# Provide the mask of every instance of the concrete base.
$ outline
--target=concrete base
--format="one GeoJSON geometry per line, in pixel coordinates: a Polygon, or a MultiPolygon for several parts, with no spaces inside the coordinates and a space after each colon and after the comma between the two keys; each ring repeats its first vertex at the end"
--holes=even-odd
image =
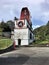
{"type": "MultiPolygon", "coordinates": [[[[21,46],[25,45],[29,45],[29,44],[28,40],[21,40],[20,44],[21,46]]],[[[15,45],[19,45],[19,40],[15,40],[15,45]]]]}

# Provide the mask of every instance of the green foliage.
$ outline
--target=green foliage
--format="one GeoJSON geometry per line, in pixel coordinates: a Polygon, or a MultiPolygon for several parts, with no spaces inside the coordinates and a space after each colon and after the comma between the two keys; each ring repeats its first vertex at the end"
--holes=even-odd
{"type": "Polygon", "coordinates": [[[12,20],[8,20],[10,21],[7,21],[7,24],[11,30],[14,30],[14,22],[12,20]]]}
{"type": "Polygon", "coordinates": [[[8,24],[3,21],[0,23],[0,30],[4,31],[8,31],[6,30],[10,31],[8,30],[10,29],[8,24]]]}
{"type": "Polygon", "coordinates": [[[47,30],[46,31],[46,35],[49,35],[49,20],[46,26],[47,30]]]}
{"type": "Polygon", "coordinates": [[[43,41],[47,39],[49,39],[49,20],[47,24],[35,29],[33,32],[35,36],[36,39],[38,40],[42,40],[43,41]]]}
{"type": "Polygon", "coordinates": [[[3,20],[0,24],[0,32],[1,30],[4,31],[2,30],[7,31],[14,30],[14,22],[11,20],[7,21],[6,24],[3,20]]]}
{"type": "Polygon", "coordinates": [[[33,43],[35,44],[39,44],[43,45],[44,44],[48,44],[49,42],[49,40],[37,40],[33,43]]]}

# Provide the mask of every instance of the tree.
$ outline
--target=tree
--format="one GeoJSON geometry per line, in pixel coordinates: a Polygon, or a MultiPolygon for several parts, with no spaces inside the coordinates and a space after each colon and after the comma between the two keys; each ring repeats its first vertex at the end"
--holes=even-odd
{"type": "Polygon", "coordinates": [[[5,22],[3,20],[0,24],[0,28],[4,28],[5,26],[5,22]]]}
{"type": "Polygon", "coordinates": [[[49,35],[49,20],[46,26],[47,30],[46,31],[46,35],[49,35]]]}
{"type": "Polygon", "coordinates": [[[12,20],[8,20],[10,21],[7,21],[7,24],[11,30],[11,31],[14,30],[14,22],[12,20]]]}

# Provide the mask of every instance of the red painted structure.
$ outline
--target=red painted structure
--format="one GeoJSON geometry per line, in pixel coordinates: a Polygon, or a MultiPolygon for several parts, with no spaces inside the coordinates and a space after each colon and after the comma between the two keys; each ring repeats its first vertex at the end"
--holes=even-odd
{"type": "Polygon", "coordinates": [[[25,8],[22,8],[20,18],[20,20],[24,20],[25,18],[29,23],[30,21],[30,13],[27,7],[23,7],[25,8]]]}

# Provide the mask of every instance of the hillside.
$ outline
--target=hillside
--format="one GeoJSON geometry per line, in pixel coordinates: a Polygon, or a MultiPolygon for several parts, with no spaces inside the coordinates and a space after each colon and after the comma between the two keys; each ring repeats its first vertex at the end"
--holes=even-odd
{"type": "Polygon", "coordinates": [[[47,24],[35,29],[34,29],[33,33],[34,33],[36,39],[41,40],[48,40],[49,38],[49,20],[47,24]]]}

